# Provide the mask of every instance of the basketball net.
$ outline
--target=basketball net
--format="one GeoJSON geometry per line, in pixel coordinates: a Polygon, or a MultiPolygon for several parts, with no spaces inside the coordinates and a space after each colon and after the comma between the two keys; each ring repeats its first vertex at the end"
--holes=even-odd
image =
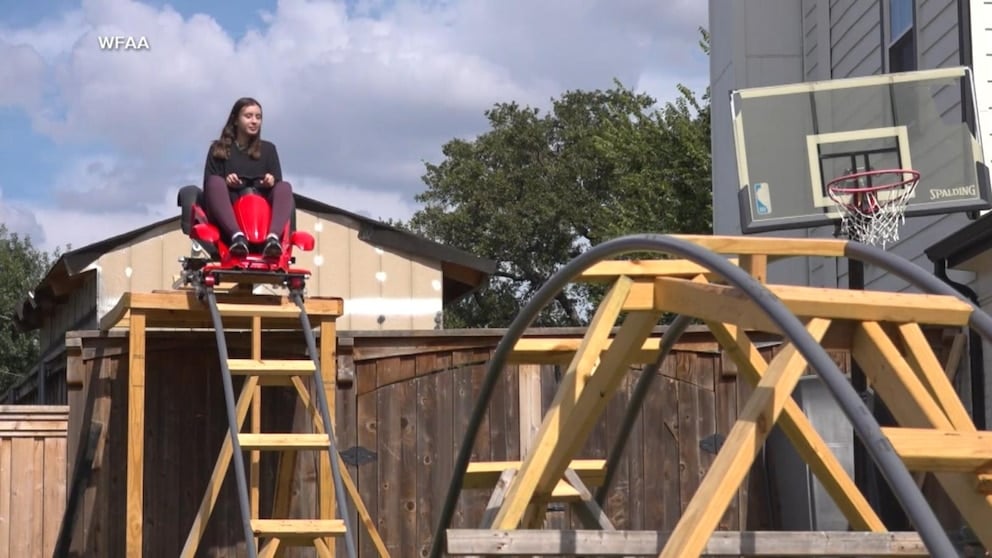
{"type": "Polygon", "coordinates": [[[827,185],[828,194],[841,211],[842,223],[842,231],[849,238],[858,242],[880,246],[884,249],[888,243],[897,241],[899,237],[899,228],[905,221],[905,210],[920,179],[920,172],[908,169],[889,169],[858,172],[836,178],[827,185]],[[874,185],[872,179],[881,175],[892,175],[903,178],[874,185]]]}

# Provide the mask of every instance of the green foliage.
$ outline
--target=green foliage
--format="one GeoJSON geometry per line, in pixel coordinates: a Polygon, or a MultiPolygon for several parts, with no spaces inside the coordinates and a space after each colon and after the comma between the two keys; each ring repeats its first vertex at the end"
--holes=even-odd
{"type": "MultiPolygon", "coordinates": [[[[500,265],[490,284],[445,312],[445,327],[506,327],[543,282],[587,247],[623,235],[637,233],[708,233],[712,231],[709,92],[699,99],[686,86],[677,86],[681,97],[658,108],[654,98],[625,88],[617,81],[609,91],[569,91],[554,101],[548,114],[513,102],[501,103],[485,113],[492,128],[474,140],[454,139],[443,145],[444,160],[438,164],[427,163],[424,180],[428,187],[417,199],[424,204],[407,225],[413,232],[497,261],[500,265]]],[[[534,325],[584,325],[604,288],[576,284],[547,307],[534,325]]]]}
{"type": "Polygon", "coordinates": [[[40,281],[58,254],[50,255],[34,247],[29,237],[22,237],[16,233],[11,233],[4,224],[0,224],[0,394],[6,392],[9,387],[17,382],[39,360],[39,348],[37,332],[27,334],[18,332],[13,322],[13,313],[15,308],[40,281]]]}

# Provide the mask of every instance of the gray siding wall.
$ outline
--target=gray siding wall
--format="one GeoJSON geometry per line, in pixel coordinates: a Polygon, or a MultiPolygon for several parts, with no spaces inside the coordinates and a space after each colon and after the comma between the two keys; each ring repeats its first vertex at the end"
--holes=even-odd
{"type": "MultiPolygon", "coordinates": [[[[957,0],[916,0],[916,13],[917,67],[923,69],[957,66],[961,64],[960,42],[957,0]]],[[[900,232],[900,240],[888,249],[897,254],[913,261],[925,269],[932,269],[932,264],[923,253],[926,248],[970,222],[966,215],[958,213],[949,215],[908,219],[900,232]]],[[[871,289],[888,290],[905,290],[909,288],[905,283],[876,269],[866,268],[866,286],[871,289]]],[[[951,272],[951,278],[968,285],[975,280],[974,273],[963,272],[951,272]]],[[[960,111],[960,106],[955,102],[943,102],[938,98],[940,111],[960,111]]],[[[890,37],[888,27],[883,25],[884,43],[888,44],[890,37]]]]}
{"type": "MultiPolygon", "coordinates": [[[[794,0],[756,0],[736,1],[710,0],[710,29],[713,40],[710,58],[711,67],[713,180],[714,188],[714,232],[721,235],[736,235],[741,233],[739,209],[737,201],[738,181],[729,94],[732,90],[747,87],[792,83],[804,80],[806,37],[805,13],[808,7],[806,2],[794,0]]],[[[779,283],[806,284],[809,279],[806,263],[796,259],[771,264],[768,278],[779,283]]],[[[806,236],[806,231],[784,231],[774,236],[806,236]]]]}
{"type": "Polygon", "coordinates": [[[830,30],[830,46],[831,52],[830,63],[833,78],[853,77],[877,74],[882,72],[882,30],[881,7],[878,0],[830,0],[828,6],[830,30]]]}

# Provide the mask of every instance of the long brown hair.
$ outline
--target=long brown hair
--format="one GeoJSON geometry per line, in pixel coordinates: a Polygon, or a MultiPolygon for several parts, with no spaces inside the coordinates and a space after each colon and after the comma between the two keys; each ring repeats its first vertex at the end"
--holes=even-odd
{"type": "MultiPolygon", "coordinates": [[[[261,104],[253,98],[249,97],[242,97],[235,102],[232,108],[219,138],[212,143],[211,150],[211,154],[213,157],[225,160],[229,157],[231,147],[235,143],[237,136],[236,122],[243,108],[250,106],[258,106],[261,111],[261,104]]],[[[248,147],[247,152],[253,159],[259,159],[261,155],[261,127],[259,127],[259,132],[252,139],[248,147]]]]}

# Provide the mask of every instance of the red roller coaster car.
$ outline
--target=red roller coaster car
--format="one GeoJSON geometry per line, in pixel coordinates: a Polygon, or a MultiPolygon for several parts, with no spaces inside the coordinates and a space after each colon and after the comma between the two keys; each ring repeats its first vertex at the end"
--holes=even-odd
{"type": "Polygon", "coordinates": [[[182,209],[182,230],[208,254],[208,258],[181,258],[182,274],[178,283],[210,288],[223,281],[229,281],[241,284],[280,284],[294,291],[302,290],[311,273],[307,270],[293,267],[295,260],[292,253],[294,247],[304,251],[312,250],[315,243],[313,236],[306,232],[294,230],[294,220],[287,224],[281,234],[282,254],[276,258],[263,256],[262,248],[269,230],[271,215],[271,208],[267,200],[260,194],[257,184],[262,178],[241,176],[241,180],[246,186],[237,192],[237,198],[233,203],[234,215],[249,244],[249,253],[243,257],[232,255],[217,226],[210,221],[203,206],[202,191],[198,186],[186,186],[179,191],[178,204],[182,209]]]}

